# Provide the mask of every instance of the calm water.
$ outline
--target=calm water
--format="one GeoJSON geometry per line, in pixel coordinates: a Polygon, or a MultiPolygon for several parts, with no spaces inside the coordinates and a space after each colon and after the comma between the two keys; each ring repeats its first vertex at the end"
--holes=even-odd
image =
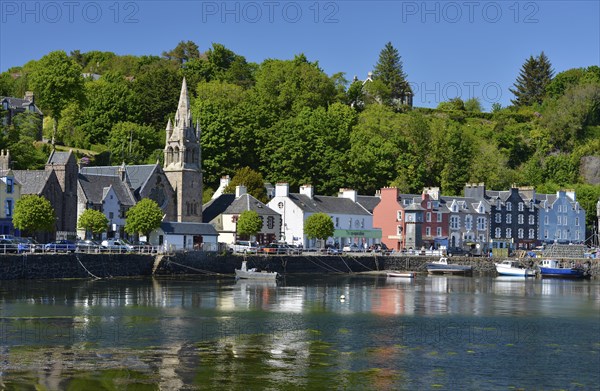
{"type": "Polygon", "coordinates": [[[0,388],[15,389],[129,390],[162,389],[239,389],[303,390],[307,389],[412,390],[600,390],[600,281],[526,280],[509,278],[421,276],[413,281],[372,276],[289,277],[279,285],[228,280],[178,279],[35,281],[4,282],[0,284],[0,388]]]}

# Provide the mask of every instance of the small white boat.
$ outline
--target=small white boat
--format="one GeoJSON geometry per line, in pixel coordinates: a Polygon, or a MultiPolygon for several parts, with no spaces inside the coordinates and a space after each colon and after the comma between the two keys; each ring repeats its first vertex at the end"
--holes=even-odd
{"type": "Polygon", "coordinates": [[[449,264],[447,258],[443,257],[438,260],[427,264],[427,269],[429,274],[442,274],[471,275],[473,271],[472,266],[455,264],[449,264]]]}
{"type": "Polygon", "coordinates": [[[406,271],[408,272],[394,271],[390,271],[386,273],[387,275],[387,277],[398,278],[412,278],[416,277],[417,272],[406,271]]]}
{"type": "Polygon", "coordinates": [[[276,281],[279,275],[277,272],[259,271],[255,268],[247,269],[247,261],[242,261],[241,269],[235,269],[236,279],[246,279],[268,281],[276,281]]]}
{"type": "Polygon", "coordinates": [[[528,277],[535,277],[536,273],[534,269],[523,267],[518,261],[512,260],[506,260],[495,264],[496,269],[499,275],[507,276],[528,277]]]}

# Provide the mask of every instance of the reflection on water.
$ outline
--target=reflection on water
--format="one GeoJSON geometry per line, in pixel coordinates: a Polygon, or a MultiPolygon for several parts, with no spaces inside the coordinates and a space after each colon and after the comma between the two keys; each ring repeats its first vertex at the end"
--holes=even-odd
{"type": "Polygon", "coordinates": [[[309,389],[504,389],[511,388],[559,389],[593,389],[600,381],[597,369],[600,364],[600,283],[596,281],[577,281],[441,276],[421,276],[407,280],[378,277],[376,276],[287,277],[283,282],[181,279],[137,279],[86,281],[3,282],[0,288],[0,389],[34,385],[49,389],[100,389],[109,388],[164,389],[199,388],[208,389],[309,389]],[[565,362],[575,366],[577,371],[564,370],[565,362]],[[514,362],[529,363],[515,369],[514,362]]]}

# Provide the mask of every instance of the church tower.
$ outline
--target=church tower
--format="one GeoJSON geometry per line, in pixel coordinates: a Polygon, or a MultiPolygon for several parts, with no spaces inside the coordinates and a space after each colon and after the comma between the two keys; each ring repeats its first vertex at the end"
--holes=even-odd
{"type": "Polygon", "coordinates": [[[173,122],[169,119],[166,130],[166,143],[164,151],[164,172],[174,190],[175,217],[177,222],[202,222],[202,178],[201,163],[200,130],[198,125],[194,128],[191,112],[186,80],[184,77],[181,90],[177,111],[173,122]]]}

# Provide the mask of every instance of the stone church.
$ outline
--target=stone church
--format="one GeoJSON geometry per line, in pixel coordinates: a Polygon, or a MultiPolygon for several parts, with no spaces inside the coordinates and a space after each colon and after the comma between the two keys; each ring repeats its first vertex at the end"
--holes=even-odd
{"type": "MultiPolygon", "coordinates": [[[[44,170],[14,170],[15,179],[22,185],[21,195],[38,194],[47,198],[51,203],[57,215],[56,231],[75,236],[83,237],[85,233],[77,230],[77,218],[84,210],[92,208],[103,212],[109,220],[108,237],[124,237],[125,213],[142,198],[150,198],[157,202],[165,214],[163,221],[174,223],[202,223],[202,182],[200,132],[199,126],[194,127],[186,81],[184,78],[174,120],[169,119],[166,130],[166,139],[164,151],[164,164],[136,165],[102,166],[79,167],[73,152],[61,152],[53,151],[44,170]]],[[[10,168],[9,155],[0,158],[2,167],[10,168]]]]}

